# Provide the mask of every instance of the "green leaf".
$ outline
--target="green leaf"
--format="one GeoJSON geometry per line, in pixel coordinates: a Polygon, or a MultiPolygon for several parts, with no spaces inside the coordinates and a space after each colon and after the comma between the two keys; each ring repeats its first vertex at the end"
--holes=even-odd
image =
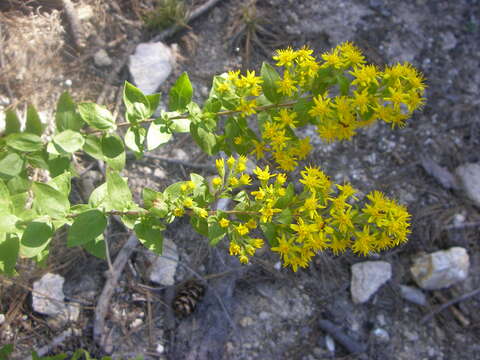
{"type": "Polygon", "coordinates": [[[193,94],[193,89],[189,79],[188,75],[185,71],[177,80],[173,87],[171,89],[169,93],[169,107],[170,111],[185,111],[186,107],[191,101],[193,94]]]}
{"type": "Polygon", "coordinates": [[[31,181],[21,176],[17,176],[8,180],[7,185],[9,189],[10,194],[16,194],[25,192],[30,190],[31,186],[31,181]]]}
{"type": "Polygon", "coordinates": [[[82,245],[82,246],[87,252],[96,257],[105,260],[106,258],[106,244],[104,239],[103,234],[94,239],[94,240],[82,245]]]}
{"type": "Polygon", "coordinates": [[[124,168],[126,159],[126,155],[124,146],[123,142],[119,136],[115,134],[110,134],[102,136],[101,145],[101,150],[108,165],[115,170],[120,171],[124,168]]]}
{"type": "Polygon", "coordinates": [[[71,247],[85,244],[94,240],[103,233],[107,225],[107,220],[105,214],[97,209],[93,209],[82,213],[75,217],[72,226],[68,229],[67,246],[71,247]]]}
{"type": "Polygon", "coordinates": [[[337,75],[337,81],[339,86],[340,94],[343,96],[347,96],[349,93],[350,81],[346,76],[342,75],[337,75]]]}
{"type": "Polygon", "coordinates": [[[135,233],[139,240],[146,248],[155,253],[161,255],[163,250],[163,228],[155,219],[149,218],[144,218],[141,222],[136,224],[134,228],[135,233]]]}
{"type": "Polygon", "coordinates": [[[146,132],[146,129],[142,127],[135,127],[131,126],[127,131],[124,138],[125,144],[126,146],[137,154],[142,154],[144,149],[144,144],[146,132]]]}
{"type": "Polygon", "coordinates": [[[0,216],[0,233],[8,233],[15,232],[18,230],[16,226],[16,223],[20,220],[15,215],[9,214],[5,214],[5,213],[0,216]]]}
{"type": "Polygon", "coordinates": [[[328,87],[334,84],[335,82],[331,68],[323,68],[318,71],[316,76],[312,84],[312,89],[311,89],[313,96],[317,95],[322,94],[322,95],[327,91],[328,87]]]}
{"type": "Polygon", "coordinates": [[[70,164],[71,166],[70,158],[66,156],[51,156],[48,161],[50,175],[54,177],[55,177],[65,172],[70,171],[70,164]]]}
{"type": "Polygon", "coordinates": [[[7,344],[0,348],[0,359],[8,359],[10,354],[14,352],[13,351],[14,348],[12,344],[7,344]]]}
{"type": "Polygon", "coordinates": [[[149,127],[147,134],[147,148],[149,151],[153,150],[163,144],[168,142],[172,138],[172,134],[170,133],[168,128],[163,124],[157,124],[152,122],[149,127]]]}
{"type": "Polygon", "coordinates": [[[263,224],[259,224],[262,231],[270,245],[270,246],[274,246],[277,245],[276,238],[277,229],[277,225],[273,223],[267,223],[263,224]]]}
{"type": "Polygon", "coordinates": [[[49,169],[48,160],[48,154],[45,150],[37,152],[26,154],[26,158],[29,164],[34,167],[43,169],[47,170],[49,169]]]}
{"type": "Polygon", "coordinates": [[[276,83],[282,79],[273,66],[265,62],[261,66],[261,76],[263,81],[262,86],[263,92],[266,98],[270,101],[274,103],[278,103],[282,97],[280,93],[277,92],[278,87],[276,83]]]}
{"type": "Polygon", "coordinates": [[[112,209],[119,210],[121,211],[128,208],[132,205],[132,195],[129,187],[126,181],[121,177],[119,173],[113,171],[108,171],[106,176],[107,180],[107,190],[108,202],[112,209]]]}
{"type": "Polygon", "coordinates": [[[213,154],[216,148],[217,143],[217,139],[214,133],[206,127],[204,123],[196,123],[198,124],[191,123],[191,135],[204,152],[205,152],[209,155],[213,154]]]}
{"type": "Polygon", "coordinates": [[[4,181],[0,179],[0,213],[10,213],[12,209],[12,203],[10,198],[10,194],[7,186],[4,182],[4,181]]]}
{"type": "Polygon", "coordinates": [[[41,136],[43,132],[44,128],[44,127],[36,110],[34,106],[30,104],[29,104],[27,109],[27,113],[26,124],[25,132],[30,133],[37,134],[35,135],[41,136]]]}
{"type": "Polygon", "coordinates": [[[225,236],[227,232],[228,228],[222,228],[218,223],[218,219],[213,217],[208,219],[208,237],[210,241],[210,245],[212,246],[216,246],[220,240],[222,240],[225,236]]]}
{"type": "Polygon", "coordinates": [[[8,135],[20,132],[21,124],[19,119],[15,111],[10,109],[7,109],[5,113],[6,117],[5,118],[6,125],[5,123],[5,135],[8,135]]]}
{"type": "Polygon", "coordinates": [[[154,94],[146,95],[147,100],[148,98],[149,108],[149,112],[148,117],[151,117],[155,112],[159,105],[161,97],[161,94],[157,93],[154,94]]]}
{"type": "Polygon", "coordinates": [[[294,186],[291,182],[287,187],[286,190],[286,194],[278,199],[274,207],[282,209],[289,205],[295,195],[294,186]]]}
{"type": "Polygon", "coordinates": [[[64,195],[68,197],[70,193],[71,189],[71,175],[69,172],[65,172],[50,180],[47,184],[51,186],[60,192],[64,195]]]}
{"type": "Polygon", "coordinates": [[[78,105],[78,110],[80,115],[83,120],[93,128],[100,130],[105,130],[116,129],[116,125],[113,116],[109,110],[105,107],[94,103],[82,103],[78,105]]]}
{"type": "Polygon", "coordinates": [[[23,233],[20,243],[20,255],[24,257],[31,258],[36,256],[42,252],[49,244],[53,234],[53,229],[48,223],[38,220],[29,223],[23,233]]]}
{"type": "Polygon", "coordinates": [[[107,196],[107,183],[103,183],[92,191],[89,198],[89,205],[94,208],[98,208],[103,203],[107,196]]]}
{"type": "Polygon", "coordinates": [[[190,128],[191,120],[184,118],[186,119],[175,119],[171,120],[171,125],[169,126],[170,130],[174,133],[185,133],[190,131],[190,128]]]}
{"type": "Polygon", "coordinates": [[[23,169],[24,161],[18,154],[14,153],[9,153],[0,159],[0,174],[9,177],[13,177],[19,175],[23,169]]]}
{"type": "Polygon", "coordinates": [[[75,131],[77,131],[81,129],[84,123],[79,115],[76,111],[76,106],[73,100],[70,95],[65,91],[61,96],[57,104],[55,119],[56,126],[58,131],[61,131],[69,129],[75,131]]]}
{"type": "Polygon", "coordinates": [[[151,95],[152,104],[150,104],[149,98],[139,89],[132,84],[126,81],[124,87],[123,99],[126,108],[127,116],[127,120],[130,122],[134,122],[148,118],[152,115],[156,108],[151,111],[151,106],[155,105],[156,99],[157,94],[151,95]]]}
{"type": "Polygon", "coordinates": [[[279,223],[283,224],[288,225],[292,223],[293,216],[292,211],[290,208],[287,208],[275,216],[275,220],[279,223]]]}
{"type": "Polygon", "coordinates": [[[85,143],[83,147],[83,150],[89,155],[98,160],[104,160],[104,158],[102,148],[102,143],[101,139],[97,136],[93,135],[88,135],[85,139],[85,143]]]}
{"type": "Polygon", "coordinates": [[[68,153],[72,153],[82,148],[85,142],[83,136],[78,132],[70,130],[66,130],[54,136],[53,141],[62,151],[68,153]]]}
{"type": "Polygon", "coordinates": [[[20,151],[29,152],[40,151],[44,146],[40,137],[37,135],[29,133],[16,133],[10,135],[6,137],[6,142],[7,146],[20,151]]]}
{"type": "Polygon", "coordinates": [[[67,196],[53,187],[49,185],[43,183],[37,182],[33,182],[32,189],[34,194],[33,207],[36,212],[40,215],[48,215],[54,218],[60,219],[64,218],[67,211],[70,207],[70,204],[67,196]]]}
{"type": "Polygon", "coordinates": [[[10,276],[15,276],[15,267],[17,260],[19,252],[19,239],[15,236],[8,236],[3,239],[3,241],[0,237],[0,273],[2,272],[10,276]]]}
{"type": "Polygon", "coordinates": [[[204,236],[208,237],[208,233],[209,229],[208,228],[208,224],[207,220],[198,216],[194,215],[193,214],[190,218],[190,222],[193,228],[200,234],[204,236]]]}

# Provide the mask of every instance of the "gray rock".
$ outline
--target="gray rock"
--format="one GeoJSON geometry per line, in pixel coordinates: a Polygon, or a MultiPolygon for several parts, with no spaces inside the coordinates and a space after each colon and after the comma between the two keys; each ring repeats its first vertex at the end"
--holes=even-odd
{"type": "Polygon", "coordinates": [[[457,45],[457,39],[453,33],[449,31],[440,34],[442,50],[444,51],[448,51],[454,49],[457,45]]]}
{"type": "Polygon", "coordinates": [[[176,244],[168,238],[165,238],[163,244],[163,255],[157,255],[153,253],[148,253],[148,255],[151,265],[147,271],[150,281],[163,285],[167,286],[175,284],[174,278],[175,274],[178,264],[179,257],[176,244]]]}
{"type": "Polygon", "coordinates": [[[417,285],[424,289],[430,290],[434,290],[448,287],[460,281],[464,280],[468,276],[469,264],[469,257],[466,249],[459,247],[452,247],[450,249],[420,256],[415,259],[413,265],[410,270],[417,285]]]}
{"type": "Polygon", "coordinates": [[[376,328],[372,331],[372,335],[380,342],[385,343],[389,342],[390,338],[389,334],[385,329],[381,328],[376,328]]]}
{"type": "Polygon", "coordinates": [[[476,163],[468,163],[470,164],[465,164],[458,167],[455,172],[459,178],[463,188],[467,196],[474,202],[476,206],[480,207],[480,164],[476,163]]]}
{"type": "Polygon", "coordinates": [[[175,61],[171,49],[166,45],[160,42],[155,43],[142,43],[137,46],[135,53],[130,56],[129,63],[129,70],[134,83],[140,90],[146,94],[154,94],[161,84],[167,79],[171,72],[175,61]]]}
{"type": "Polygon", "coordinates": [[[40,279],[34,282],[33,286],[32,301],[33,310],[44,315],[54,316],[62,314],[65,308],[63,286],[65,280],[62,276],[55,274],[47,273],[40,279]]]}
{"type": "Polygon", "coordinates": [[[112,60],[108,54],[105,49],[100,49],[95,53],[93,58],[94,60],[95,65],[99,67],[107,67],[111,65],[112,65],[112,60]]]}
{"type": "Polygon", "coordinates": [[[425,306],[427,305],[427,300],[425,294],[419,289],[418,288],[405,285],[400,285],[400,293],[402,297],[403,298],[408,301],[414,303],[418,305],[425,306]]]}
{"type": "Polygon", "coordinates": [[[68,321],[75,321],[79,318],[80,310],[76,304],[65,303],[64,300],[65,296],[63,290],[63,285],[65,280],[62,276],[55,274],[47,273],[38,281],[34,282],[32,296],[32,305],[35,312],[54,317],[62,324],[68,321]]]}
{"type": "Polygon", "coordinates": [[[351,284],[351,295],[354,303],[364,303],[385,283],[390,279],[392,274],[391,270],[391,266],[388,262],[380,261],[367,261],[352,265],[351,269],[352,273],[351,284]]]}

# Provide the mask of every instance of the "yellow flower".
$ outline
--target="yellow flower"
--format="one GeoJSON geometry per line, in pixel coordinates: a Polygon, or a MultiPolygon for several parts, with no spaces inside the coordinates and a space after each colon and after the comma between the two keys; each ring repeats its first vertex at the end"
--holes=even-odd
{"type": "Polygon", "coordinates": [[[224,218],[222,218],[219,222],[220,227],[225,228],[227,228],[229,226],[230,222],[228,219],[224,218]]]}
{"type": "Polygon", "coordinates": [[[250,230],[249,229],[246,225],[242,224],[239,224],[234,226],[235,230],[242,236],[243,236],[249,233],[250,230]]]}
{"type": "Polygon", "coordinates": [[[241,98],[240,101],[239,105],[237,106],[236,111],[238,111],[242,113],[242,115],[248,116],[256,113],[256,108],[257,104],[255,99],[249,101],[244,98],[241,98]]]}
{"type": "Polygon", "coordinates": [[[368,89],[364,89],[363,91],[354,91],[354,97],[352,101],[352,105],[356,107],[357,107],[360,112],[367,112],[369,109],[370,101],[370,97],[368,91],[368,89]]]}
{"type": "Polygon", "coordinates": [[[325,97],[321,95],[317,95],[317,96],[313,98],[314,106],[309,110],[309,114],[313,117],[319,117],[322,119],[332,113],[331,103],[331,99],[325,96],[325,97]]]}
{"type": "Polygon", "coordinates": [[[310,139],[308,136],[303,139],[302,139],[298,142],[298,146],[294,148],[295,150],[295,155],[297,155],[300,161],[306,158],[312,149],[312,147],[310,143],[310,139]]]}
{"type": "Polygon", "coordinates": [[[297,117],[297,113],[293,111],[289,111],[288,109],[283,108],[279,110],[279,115],[278,117],[274,117],[273,119],[279,122],[284,127],[288,127],[295,128],[297,123],[299,123],[294,119],[297,117]]]}
{"type": "Polygon", "coordinates": [[[263,171],[258,165],[254,171],[253,171],[259,180],[263,181],[267,181],[272,177],[276,175],[274,174],[270,174],[269,170],[269,166],[267,165],[263,171]]]}
{"type": "Polygon", "coordinates": [[[255,197],[255,200],[263,200],[265,197],[265,191],[261,188],[260,187],[258,191],[252,191],[251,194],[252,195],[255,197]]]}
{"type": "Polygon", "coordinates": [[[243,264],[247,264],[249,263],[249,259],[248,258],[245,254],[241,254],[239,257],[240,262],[243,264]]]}
{"type": "Polygon", "coordinates": [[[331,66],[337,69],[339,69],[343,66],[343,62],[342,59],[339,54],[338,49],[334,49],[330,52],[327,52],[321,55],[322,58],[325,62],[324,67],[327,66],[331,66]]]}
{"type": "Polygon", "coordinates": [[[365,58],[357,47],[350,42],[346,42],[336,47],[340,50],[341,54],[342,59],[343,58],[345,66],[354,66],[361,65],[365,63],[365,58]]]}
{"type": "Polygon", "coordinates": [[[264,240],[260,238],[255,238],[250,240],[251,245],[256,248],[262,248],[264,245],[264,240]]]}
{"type": "Polygon", "coordinates": [[[180,188],[182,192],[186,192],[188,191],[188,187],[186,183],[185,183],[181,185],[180,188]]]}
{"type": "Polygon", "coordinates": [[[239,185],[239,180],[235,177],[231,177],[229,180],[229,185],[234,187],[239,185]]]}
{"type": "Polygon", "coordinates": [[[185,212],[183,208],[175,208],[173,212],[174,216],[179,217],[183,216],[185,212]]]}
{"type": "Polygon", "coordinates": [[[280,185],[286,184],[284,183],[287,181],[287,177],[286,174],[282,173],[278,173],[277,176],[276,182],[280,185]]]}
{"type": "Polygon", "coordinates": [[[246,226],[250,229],[255,229],[257,227],[257,223],[254,219],[250,219],[246,224],[246,226]]]}
{"type": "Polygon", "coordinates": [[[216,159],[216,162],[215,160],[217,170],[222,177],[224,173],[224,159],[222,158],[218,158],[220,159],[216,159]]]}
{"type": "Polygon", "coordinates": [[[194,203],[192,199],[191,198],[187,198],[183,201],[183,205],[188,208],[192,208],[194,205],[194,203]]]}
{"type": "Polygon", "coordinates": [[[190,190],[194,190],[195,188],[195,183],[192,181],[187,181],[187,183],[186,184],[188,189],[190,190]]]}
{"type": "Polygon", "coordinates": [[[260,142],[256,140],[253,140],[254,146],[254,150],[250,153],[254,153],[257,159],[260,159],[264,157],[264,152],[267,151],[267,148],[265,143],[264,142],[260,142]]]}
{"type": "Polygon", "coordinates": [[[289,48],[281,50],[283,49],[276,50],[276,55],[272,58],[277,61],[276,66],[281,67],[279,66],[291,67],[293,64],[293,62],[297,56],[297,54],[291,47],[287,47],[289,48]]]}
{"type": "Polygon", "coordinates": [[[246,170],[246,166],[247,160],[246,156],[242,155],[240,155],[238,159],[237,170],[238,172],[242,172],[246,170]]]}
{"type": "Polygon", "coordinates": [[[278,252],[281,258],[284,259],[289,255],[292,249],[292,242],[293,238],[287,239],[285,233],[282,233],[280,237],[277,237],[278,245],[279,246],[273,247],[272,246],[271,251],[278,252]]]}
{"type": "Polygon", "coordinates": [[[239,255],[241,251],[241,247],[236,243],[232,241],[231,240],[229,247],[229,252],[231,256],[238,255],[239,255]]]}
{"type": "Polygon", "coordinates": [[[212,179],[212,183],[214,187],[219,187],[221,186],[223,182],[221,178],[220,177],[216,177],[212,179]]]}
{"type": "Polygon", "coordinates": [[[276,84],[278,87],[277,92],[283,95],[290,97],[297,91],[297,89],[294,84],[298,83],[290,77],[290,75],[289,71],[285,71],[283,79],[276,82],[276,84]]]}
{"type": "Polygon", "coordinates": [[[354,241],[351,247],[353,252],[365,256],[369,255],[370,252],[374,250],[376,240],[375,236],[370,233],[370,226],[364,226],[363,231],[359,232],[355,232],[356,239],[354,241]]]}
{"type": "Polygon", "coordinates": [[[217,91],[221,93],[225,93],[230,92],[231,89],[229,84],[227,82],[223,82],[217,85],[217,91]]]}
{"type": "Polygon", "coordinates": [[[249,175],[247,174],[242,174],[240,177],[239,181],[241,185],[251,185],[251,181],[252,181],[249,175]]]}
{"type": "Polygon", "coordinates": [[[264,223],[270,222],[275,214],[282,211],[281,209],[273,208],[271,206],[267,205],[267,206],[261,208],[259,212],[261,213],[260,221],[264,223]]]}
{"type": "Polygon", "coordinates": [[[240,70],[235,70],[237,71],[228,71],[228,80],[232,81],[238,79],[238,77],[240,74],[240,70]]]}
{"type": "Polygon", "coordinates": [[[273,155],[276,162],[281,169],[285,171],[290,172],[294,171],[298,163],[296,159],[296,157],[291,148],[289,148],[288,151],[283,151],[275,152],[273,155]]]}
{"type": "Polygon", "coordinates": [[[197,211],[198,215],[202,218],[207,218],[208,216],[208,211],[204,209],[198,209],[197,211]]]}
{"type": "Polygon", "coordinates": [[[357,67],[352,71],[348,72],[356,78],[350,83],[353,85],[368,86],[371,84],[379,85],[378,80],[380,73],[375,65],[362,65],[357,67]]]}
{"type": "Polygon", "coordinates": [[[238,136],[234,138],[234,143],[237,145],[241,145],[243,142],[243,138],[240,136],[238,136]]]}
{"type": "Polygon", "coordinates": [[[227,160],[227,164],[230,169],[232,169],[236,161],[234,157],[232,156],[230,156],[227,160]]]}

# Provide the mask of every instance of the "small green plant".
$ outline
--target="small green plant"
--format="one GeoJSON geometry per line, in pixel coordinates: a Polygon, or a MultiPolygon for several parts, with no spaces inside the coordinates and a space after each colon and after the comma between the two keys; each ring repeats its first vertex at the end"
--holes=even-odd
{"type": "Polygon", "coordinates": [[[187,18],[188,10],[184,0],[157,0],[156,4],[154,9],[145,15],[144,20],[147,27],[158,30],[162,30],[172,26],[176,26],[187,27],[187,18]]]}
{"type": "Polygon", "coordinates": [[[404,126],[407,118],[424,103],[424,81],[422,75],[409,64],[398,64],[381,69],[367,63],[359,50],[352,43],[344,43],[316,58],[309,48],[277,50],[275,57],[276,68],[264,62],[259,76],[253,71],[233,71],[215,77],[209,97],[202,106],[192,101],[193,90],[187,73],[182,74],[169,92],[169,110],[152,119],[160,100],[160,94],[145,95],[129,82],[125,84],[123,98],[126,110],[124,123],[117,123],[108,109],[94,103],[76,103],[66,92],[60,97],[55,117],[56,129],[50,139],[43,135],[43,127],[34,108],[28,107],[25,130],[21,131],[20,121],[13,110],[7,111],[5,136],[0,139],[0,271],[13,276],[18,258],[32,258],[42,263],[47,258],[52,237],[60,228],[67,228],[67,247],[80,246],[97,257],[104,258],[106,245],[103,236],[109,215],[118,215],[148,249],[161,254],[164,229],[178,217],[188,216],[194,229],[209,239],[212,246],[227,238],[230,252],[244,264],[267,242],[271,250],[279,254],[284,264],[295,271],[300,267],[307,267],[317,252],[331,250],[335,255],[348,251],[364,256],[399,245],[408,240],[410,215],[404,207],[377,191],[370,192],[364,201],[356,197],[357,191],[349,184],[334,184],[318,166],[300,166],[312,149],[309,137],[299,138],[296,130],[309,124],[315,126],[320,137],[326,141],[348,140],[361,128],[381,119],[393,127],[404,126]],[[136,204],[127,181],[121,174],[126,159],[125,148],[130,149],[139,157],[169,141],[177,132],[188,132],[203,151],[210,155],[223,151],[228,155],[215,161],[218,174],[210,181],[195,173],[190,174],[190,180],[172,184],[163,191],[143,188],[143,204],[136,204]],[[86,203],[72,205],[69,200],[71,178],[76,175],[71,156],[81,151],[107,164],[106,181],[95,189],[86,203]],[[233,199],[233,206],[225,210],[214,210],[213,205],[220,198],[233,199]],[[247,173],[248,156],[256,158],[257,164],[253,174],[247,173]],[[42,182],[36,178],[40,169],[49,174],[50,180],[42,182]],[[125,137],[121,138],[115,131],[126,127],[125,137]]]}

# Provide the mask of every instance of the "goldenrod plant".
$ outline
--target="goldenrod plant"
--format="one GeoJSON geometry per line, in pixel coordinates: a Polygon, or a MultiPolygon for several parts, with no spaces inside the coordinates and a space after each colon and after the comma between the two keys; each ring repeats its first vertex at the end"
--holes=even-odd
{"type": "Polygon", "coordinates": [[[47,258],[51,238],[60,228],[67,228],[66,242],[69,247],[80,246],[97,257],[105,257],[104,231],[109,215],[118,215],[148,249],[161,254],[164,229],[178,217],[188,216],[194,229],[209,238],[212,247],[221,241],[229,241],[229,253],[247,264],[258,249],[267,246],[280,256],[284,266],[295,270],[306,267],[318,252],[329,251],[337,255],[348,251],[364,256],[397,246],[408,240],[410,216],[406,208],[378,191],[370,192],[364,200],[357,197],[358,192],[350,183],[334,184],[318,165],[301,165],[313,148],[309,138],[299,136],[301,127],[315,125],[319,137],[327,142],[351,139],[359,129],[380,120],[394,127],[403,127],[413,111],[423,106],[425,85],[422,75],[408,63],[398,64],[381,69],[367,63],[360,50],[348,41],[316,58],[310,48],[278,50],[274,56],[275,66],[264,63],[258,76],[255,71],[234,71],[214,77],[209,97],[202,106],[192,101],[193,90],[187,74],[182,74],[169,92],[169,109],[152,119],[160,100],[160,94],[145,95],[131,83],[125,82],[123,98],[126,110],[124,123],[117,123],[108,108],[92,103],[77,103],[66,93],[60,97],[56,113],[54,134],[48,138],[43,134],[43,127],[34,108],[29,107],[23,132],[15,111],[7,111],[5,135],[0,139],[0,271],[13,276],[18,258],[32,258],[42,262],[47,258]],[[163,191],[143,188],[143,204],[135,204],[126,178],[120,174],[125,165],[125,148],[130,149],[139,157],[169,141],[177,132],[188,132],[205,153],[212,155],[223,152],[226,156],[215,159],[217,175],[210,180],[192,172],[189,180],[172,184],[163,191]],[[72,155],[81,151],[107,164],[106,181],[94,190],[87,203],[72,205],[69,200],[71,177],[76,176],[72,155]],[[215,210],[213,205],[220,198],[232,199],[233,206],[226,210],[215,210]],[[38,168],[49,174],[50,180],[43,182],[37,180],[38,168]],[[247,172],[249,159],[256,162],[253,172],[247,172]],[[127,129],[123,138],[115,132],[120,127],[127,129]]]}

